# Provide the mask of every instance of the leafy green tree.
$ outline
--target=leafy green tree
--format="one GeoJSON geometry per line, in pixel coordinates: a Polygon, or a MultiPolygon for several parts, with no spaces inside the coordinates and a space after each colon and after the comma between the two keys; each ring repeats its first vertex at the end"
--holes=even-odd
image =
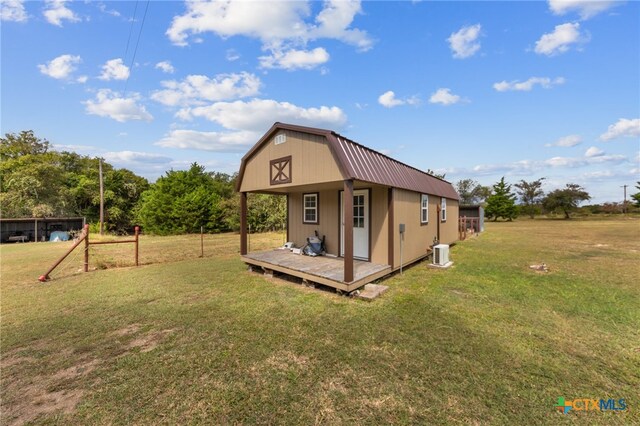
{"type": "MultiPolygon", "coordinates": [[[[56,161],[57,153],[48,152],[35,154],[26,154],[15,157],[6,156],[0,164],[0,199],[4,217],[28,217],[45,213],[52,215],[64,215],[73,208],[73,200],[65,186],[65,171],[59,167],[56,161]],[[34,210],[36,206],[40,207],[34,210]]],[[[4,140],[2,142],[4,148],[4,140]]]]}
{"type": "Polygon", "coordinates": [[[445,179],[446,173],[442,173],[442,174],[436,172],[430,169],[427,169],[426,173],[440,179],[445,179]]]}
{"type": "MultiPolygon", "coordinates": [[[[18,134],[8,133],[0,141],[0,200],[3,217],[18,217],[85,216],[90,223],[99,219],[99,196],[98,159],[85,156],[70,152],[49,151],[49,142],[35,136],[32,131],[24,131],[18,134]]],[[[149,186],[147,180],[125,169],[114,169],[109,163],[104,163],[106,230],[118,232],[131,230],[134,223],[134,209],[140,196],[149,186]]]]}
{"type": "Polygon", "coordinates": [[[511,185],[506,184],[503,176],[500,181],[493,185],[493,193],[488,197],[485,212],[486,217],[495,221],[500,217],[501,217],[510,221],[516,217],[518,212],[517,207],[515,204],[515,195],[511,191],[511,185]]]}
{"type": "Polygon", "coordinates": [[[205,172],[204,166],[193,163],[188,171],[177,171],[171,170],[161,177],[143,194],[141,203],[137,212],[141,223],[146,231],[163,235],[175,233],[192,233],[199,232],[201,226],[208,232],[216,232],[224,230],[224,225],[220,220],[220,197],[215,191],[215,182],[211,175],[205,172]]]}
{"type": "Polygon", "coordinates": [[[476,203],[481,203],[486,202],[489,196],[491,195],[492,191],[490,187],[488,186],[478,185],[474,190],[476,203]]]}
{"type": "Polygon", "coordinates": [[[226,199],[222,199],[220,203],[220,214],[222,218],[221,220],[223,224],[223,230],[228,231],[240,231],[240,195],[237,193],[233,193],[231,197],[226,199]]]}
{"type": "MultiPolygon", "coordinates": [[[[144,192],[149,188],[149,184],[147,180],[126,169],[111,169],[104,172],[105,200],[105,221],[108,231],[115,232],[125,230],[129,232],[133,226],[135,221],[135,211],[138,201],[144,192]]],[[[98,198],[94,197],[93,200],[99,202],[99,187],[98,189],[98,198]]],[[[96,213],[99,215],[99,205],[96,213]]]]}
{"type": "Polygon", "coordinates": [[[477,204],[484,201],[489,196],[491,192],[489,188],[481,185],[473,179],[463,179],[458,181],[455,185],[460,198],[460,205],[470,205],[477,204]]]}
{"type": "Polygon", "coordinates": [[[546,178],[545,177],[529,182],[522,180],[514,185],[518,190],[516,191],[520,198],[522,206],[522,209],[532,220],[539,209],[538,206],[542,200],[544,193],[542,189],[542,181],[546,178]]]}
{"type": "Polygon", "coordinates": [[[570,218],[570,213],[577,208],[580,202],[591,199],[590,195],[580,186],[569,182],[564,189],[558,189],[551,192],[544,198],[543,203],[544,209],[550,212],[557,211],[563,211],[566,220],[570,218]]]}
{"type": "Polygon", "coordinates": [[[247,220],[252,232],[259,232],[279,230],[286,226],[286,197],[282,196],[263,194],[249,194],[247,202],[248,206],[247,220]]]}
{"type": "Polygon", "coordinates": [[[5,138],[0,138],[0,161],[5,161],[11,159],[15,159],[21,156],[43,154],[48,152],[50,144],[47,140],[36,137],[32,130],[19,132],[21,134],[9,133],[5,134],[5,138]]]}
{"type": "Polygon", "coordinates": [[[636,207],[640,207],[640,182],[639,180],[636,185],[636,189],[638,189],[639,191],[638,193],[631,195],[631,197],[634,201],[636,207]]]}

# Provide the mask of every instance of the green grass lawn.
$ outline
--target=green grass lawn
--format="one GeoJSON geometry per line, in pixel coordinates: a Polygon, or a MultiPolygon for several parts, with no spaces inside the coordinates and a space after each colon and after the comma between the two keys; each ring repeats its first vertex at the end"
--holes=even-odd
{"type": "MultiPolygon", "coordinates": [[[[36,280],[70,243],[13,244],[1,246],[1,424],[154,424],[158,423],[327,424],[640,424],[640,219],[610,219],[606,220],[520,220],[510,223],[487,223],[487,233],[452,247],[453,268],[445,271],[427,269],[424,262],[384,281],[391,289],[372,304],[249,272],[238,256],[238,235],[206,236],[204,259],[200,256],[200,236],[141,237],[141,268],[131,267],[134,252],[130,245],[92,246],[91,273],[79,273],[83,256],[74,256],[44,285],[36,280]],[[629,409],[623,412],[571,412],[565,416],[554,409],[558,398],[624,398],[629,409]],[[531,270],[528,265],[545,262],[551,270],[545,274],[531,270]]],[[[252,235],[252,250],[282,244],[282,234],[252,235]]]]}

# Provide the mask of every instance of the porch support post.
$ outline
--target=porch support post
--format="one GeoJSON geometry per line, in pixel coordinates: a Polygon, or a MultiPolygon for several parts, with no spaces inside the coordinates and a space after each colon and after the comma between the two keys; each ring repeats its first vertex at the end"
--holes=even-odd
{"type": "Polygon", "coordinates": [[[240,197],[240,255],[247,255],[247,192],[241,192],[240,197]]]}
{"type": "Polygon", "coordinates": [[[388,190],[388,255],[388,263],[391,267],[392,271],[394,268],[394,261],[395,257],[394,246],[395,232],[394,209],[394,190],[391,186],[388,190]]]}
{"type": "Polygon", "coordinates": [[[353,180],[344,180],[343,205],[344,239],[344,281],[348,283],[354,280],[353,240],[353,180]]]}

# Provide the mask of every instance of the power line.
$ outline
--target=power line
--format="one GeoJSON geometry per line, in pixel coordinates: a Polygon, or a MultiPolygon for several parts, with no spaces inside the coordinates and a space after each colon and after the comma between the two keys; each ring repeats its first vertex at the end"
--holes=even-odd
{"type": "Polygon", "coordinates": [[[125,52],[125,56],[124,54],[123,60],[126,61],[127,56],[131,37],[133,30],[133,28],[135,21],[136,14],[138,6],[139,1],[136,1],[132,20],[131,21],[130,29],[128,37],[125,52]]]}
{"type": "Polygon", "coordinates": [[[124,95],[122,96],[126,96],[126,94],[128,83],[131,73],[137,52],[139,43],[143,29],[147,14],[148,8],[149,8],[150,0],[147,0],[147,1],[141,24],[140,31],[139,31],[133,55],[129,69],[129,74],[126,81],[125,82],[124,95]]]}

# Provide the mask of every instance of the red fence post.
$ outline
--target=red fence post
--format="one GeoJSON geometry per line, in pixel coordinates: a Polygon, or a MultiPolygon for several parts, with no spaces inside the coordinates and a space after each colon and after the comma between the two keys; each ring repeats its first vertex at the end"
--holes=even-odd
{"type": "Polygon", "coordinates": [[[135,232],[135,265],[138,266],[139,266],[139,226],[135,226],[134,230],[135,232]]]}
{"type": "Polygon", "coordinates": [[[84,228],[85,236],[85,245],[84,250],[85,248],[84,257],[84,272],[88,272],[89,258],[89,224],[85,224],[84,228]]]}

